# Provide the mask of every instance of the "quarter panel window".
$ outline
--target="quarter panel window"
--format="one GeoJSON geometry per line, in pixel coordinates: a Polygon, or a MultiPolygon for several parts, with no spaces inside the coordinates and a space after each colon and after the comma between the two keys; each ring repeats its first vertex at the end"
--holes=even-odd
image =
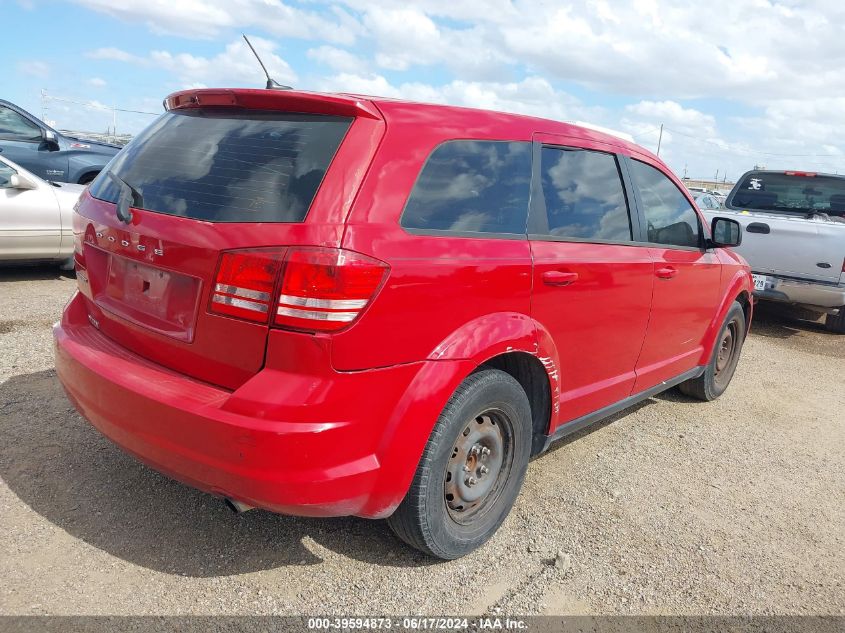
{"type": "Polygon", "coordinates": [[[26,141],[34,141],[41,139],[41,132],[40,128],[19,114],[4,106],[0,106],[0,137],[10,139],[26,141]]]}
{"type": "Polygon", "coordinates": [[[531,143],[524,142],[454,140],[439,145],[428,158],[410,195],[401,219],[401,226],[411,229],[493,233],[525,234],[531,175],[531,143]]]}
{"type": "Polygon", "coordinates": [[[701,230],[698,215],[685,197],[673,182],[660,171],[651,166],[636,160],[630,162],[633,178],[639,191],[647,228],[647,241],[651,243],[685,247],[699,247],[701,242],[701,230]]]}
{"type": "Polygon", "coordinates": [[[0,189],[7,188],[11,188],[11,177],[17,173],[17,172],[7,165],[1,162],[0,163],[0,189]]]}
{"type": "Polygon", "coordinates": [[[632,233],[627,202],[616,159],[613,155],[600,152],[543,147],[541,154],[541,180],[548,221],[548,234],[552,236],[604,241],[631,241],[632,233]]]}

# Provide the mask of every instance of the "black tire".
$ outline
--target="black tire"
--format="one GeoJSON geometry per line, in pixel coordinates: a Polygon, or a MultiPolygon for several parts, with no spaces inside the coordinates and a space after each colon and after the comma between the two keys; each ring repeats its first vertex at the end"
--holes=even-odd
{"type": "Polygon", "coordinates": [[[712,354],[703,374],[697,378],[689,380],[679,385],[680,391],[686,395],[705,401],[711,401],[719,397],[727,388],[732,378],[739,360],[746,333],[746,326],[745,315],[740,303],[734,302],[728,312],[717,337],[712,354]]]}
{"type": "Polygon", "coordinates": [[[829,314],[826,316],[825,323],[826,329],[831,332],[839,334],[845,334],[845,306],[839,307],[839,313],[836,315],[829,314]]]}
{"type": "Polygon", "coordinates": [[[77,184],[85,185],[89,184],[95,179],[99,172],[90,172],[92,173],[87,173],[80,177],[77,184]]]}
{"type": "Polygon", "coordinates": [[[519,383],[507,373],[494,369],[484,369],[470,375],[455,391],[440,415],[423,452],[410,489],[388,523],[397,536],[411,546],[432,556],[449,560],[464,556],[482,545],[495,533],[510,511],[522,485],[530,455],[532,432],[531,412],[528,397],[519,383]],[[483,491],[487,490],[479,500],[466,500],[483,491]],[[453,474],[458,467],[461,473],[457,481],[453,474]]]}

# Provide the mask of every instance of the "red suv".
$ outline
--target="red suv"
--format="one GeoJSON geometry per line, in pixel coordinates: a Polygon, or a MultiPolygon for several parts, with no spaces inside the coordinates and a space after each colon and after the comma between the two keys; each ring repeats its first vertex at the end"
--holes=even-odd
{"type": "Polygon", "coordinates": [[[518,493],[530,458],[563,436],[675,385],[703,401],[718,397],[732,378],[751,316],[752,281],[745,261],[725,247],[740,243],[739,225],[717,217],[710,232],[684,187],[656,156],[619,138],[564,123],[486,111],[354,96],[287,91],[210,89],[178,92],[166,100],[167,111],[120,153],[82,196],[74,224],[79,289],[55,329],[57,373],[75,406],[99,431],[152,468],[225,499],[236,511],[254,507],[298,515],[386,518],[402,540],[436,557],[457,558],[484,543],[505,519],[518,493]]]}

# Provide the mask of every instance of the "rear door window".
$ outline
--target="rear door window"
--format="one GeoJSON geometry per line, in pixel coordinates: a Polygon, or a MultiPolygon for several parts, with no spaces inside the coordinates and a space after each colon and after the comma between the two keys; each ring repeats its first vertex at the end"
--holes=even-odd
{"type": "Polygon", "coordinates": [[[616,158],[611,154],[593,151],[543,147],[541,153],[541,182],[546,211],[547,227],[538,227],[541,233],[555,237],[589,241],[632,241],[632,232],[627,201],[616,158]]]}
{"type": "MultiPolygon", "coordinates": [[[[135,206],[155,212],[214,222],[302,222],[333,158],[353,120],[349,118],[276,112],[191,109],[167,112],[123,149],[107,168],[135,190],[135,206]]],[[[103,171],[90,186],[91,196],[115,203],[119,196],[119,188],[103,171]]]]}
{"type": "Polygon", "coordinates": [[[426,162],[410,195],[401,219],[401,225],[408,229],[474,233],[525,234],[531,175],[531,143],[523,142],[455,140],[443,143],[434,150],[426,162]]]}
{"type": "Polygon", "coordinates": [[[638,190],[643,207],[642,211],[646,224],[647,242],[672,246],[698,248],[701,243],[701,230],[698,214],[678,187],[662,172],[649,165],[637,160],[630,160],[630,165],[633,179],[638,190]]]}

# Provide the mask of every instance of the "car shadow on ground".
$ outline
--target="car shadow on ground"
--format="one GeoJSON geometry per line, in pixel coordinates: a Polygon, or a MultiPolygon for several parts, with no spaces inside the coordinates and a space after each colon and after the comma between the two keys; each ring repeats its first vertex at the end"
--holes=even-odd
{"type": "Polygon", "coordinates": [[[12,377],[0,386],[0,475],[11,491],[33,510],[58,527],[85,542],[125,561],[161,572],[196,577],[227,576],[293,565],[313,565],[323,561],[323,549],[373,564],[404,567],[429,565],[438,562],[400,543],[384,522],[356,518],[314,519],[283,516],[255,509],[235,516],[221,500],[168,479],[129,457],[81,418],[67,400],[53,370],[12,377]]]}
{"type": "Polygon", "coordinates": [[[764,302],[755,304],[751,329],[751,334],[772,338],[785,339],[806,332],[813,332],[834,337],[839,336],[825,329],[824,318],[813,319],[811,314],[804,310],[798,310],[790,306],[764,302]]]}
{"type": "Polygon", "coordinates": [[[59,279],[70,279],[75,278],[75,272],[72,270],[62,270],[58,264],[42,264],[24,265],[16,264],[14,265],[0,265],[0,285],[4,282],[29,281],[37,281],[59,279]]]}

